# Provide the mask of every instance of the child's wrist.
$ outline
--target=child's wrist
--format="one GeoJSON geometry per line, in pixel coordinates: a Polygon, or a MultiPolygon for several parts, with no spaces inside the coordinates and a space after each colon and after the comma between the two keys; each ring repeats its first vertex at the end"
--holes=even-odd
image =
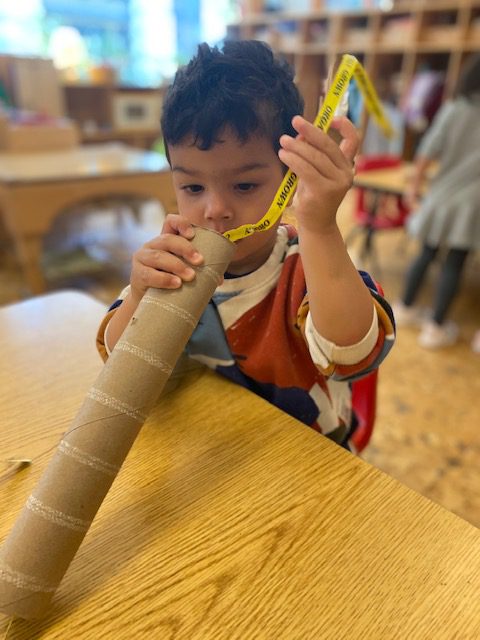
{"type": "Polygon", "coordinates": [[[307,225],[299,223],[297,228],[299,237],[307,235],[312,236],[320,240],[324,239],[329,240],[333,237],[340,235],[340,231],[336,220],[331,223],[323,225],[315,224],[311,225],[307,225]]]}
{"type": "Polygon", "coordinates": [[[139,291],[130,286],[130,291],[126,299],[134,311],[137,308],[146,292],[147,291],[143,290],[139,291]]]}

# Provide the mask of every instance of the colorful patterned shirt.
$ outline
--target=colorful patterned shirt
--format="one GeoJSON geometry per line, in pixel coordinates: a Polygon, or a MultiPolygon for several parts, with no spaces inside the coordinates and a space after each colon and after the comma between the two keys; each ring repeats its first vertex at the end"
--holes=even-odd
{"type": "MultiPolygon", "coordinates": [[[[394,343],[394,323],[391,309],[368,274],[360,272],[365,284],[370,290],[374,304],[373,321],[369,333],[358,344],[346,347],[338,347],[318,334],[311,320],[303,268],[299,252],[298,238],[292,226],[279,226],[276,244],[268,260],[255,271],[243,276],[226,278],[213,295],[187,345],[186,352],[188,356],[252,391],[302,422],[323,433],[339,443],[345,444],[355,421],[351,405],[351,382],[377,368],[394,343]]],[[[111,308],[99,330],[97,342],[100,353],[107,358],[104,336],[109,319],[128,292],[128,286],[111,308]]]]}

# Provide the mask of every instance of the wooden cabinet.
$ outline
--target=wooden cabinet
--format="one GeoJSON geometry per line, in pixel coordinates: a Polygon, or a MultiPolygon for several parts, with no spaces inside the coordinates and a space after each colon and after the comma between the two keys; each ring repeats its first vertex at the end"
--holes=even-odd
{"type": "MultiPolygon", "coordinates": [[[[454,90],[463,61],[471,52],[480,51],[480,0],[398,0],[390,11],[374,9],[336,13],[321,8],[303,12],[250,13],[240,22],[229,26],[229,37],[245,39],[252,38],[264,40],[289,60],[295,67],[297,82],[306,102],[306,117],[313,118],[316,113],[323,82],[329,68],[344,53],[352,53],[364,64],[380,94],[384,96],[393,90],[399,100],[404,96],[416,72],[424,67],[445,72],[445,86],[443,98],[450,97],[454,90]]],[[[321,2],[312,2],[312,7],[318,6],[321,2]]]]}
{"type": "Polygon", "coordinates": [[[83,143],[94,143],[117,140],[134,146],[149,149],[160,136],[160,124],[161,108],[164,90],[163,88],[142,89],[118,86],[112,83],[68,83],[63,85],[65,100],[65,109],[68,116],[78,123],[83,143]]]}

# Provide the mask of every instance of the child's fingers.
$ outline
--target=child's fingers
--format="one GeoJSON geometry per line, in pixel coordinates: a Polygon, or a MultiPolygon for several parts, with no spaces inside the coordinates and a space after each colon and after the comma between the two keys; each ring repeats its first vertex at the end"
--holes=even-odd
{"type": "Polygon", "coordinates": [[[156,238],[150,243],[153,248],[162,248],[166,246],[171,246],[173,252],[181,256],[191,263],[197,265],[203,263],[203,257],[193,246],[190,241],[195,235],[195,229],[188,219],[178,214],[170,214],[166,216],[162,230],[162,234],[156,238]],[[172,240],[172,238],[183,238],[180,240],[172,240]]]}
{"type": "Polygon", "coordinates": [[[163,233],[172,234],[177,234],[182,236],[190,240],[195,236],[195,230],[192,224],[184,217],[180,215],[176,214],[168,214],[165,219],[164,224],[162,230],[163,233]]]}
{"type": "Polygon", "coordinates": [[[331,124],[331,127],[339,132],[343,139],[339,146],[345,158],[351,163],[353,163],[359,148],[359,138],[357,130],[351,121],[344,117],[339,118],[334,118],[331,124]]]}
{"type": "Polygon", "coordinates": [[[334,180],[320,171],[309,162],[297,154],[282,148],[278,152],[280,160],[292,170],[305,185],[309,185],[310,194],[322,192],[340,191],[345,192],[353,185],[353,172],[351,168],[347,171],[343,171],[335,170],[334,180]]]}
{"type": "Polygon", "coordinates": [[[166,272],[158,271],[151,268],[144,267],[142,271],[140,271],[137,278],[137,274],[132,274],[131,283],[132,288],[139,288],[143,291],[145,291],[149,288],[162,289],[177,289],[182,285],[183,279],[179,276],[166,272]]]}
{"type": "Polygon", "coordinates": [[[288,166],[290,170],[294,172],[298,177],[300,179],[320,189],[322,188],[322,178],[329,179],[329,177],[323,174],[318,168],[313,166],[313,164],[299,154],[288,149],[282,147],[278,152],[279,157],[282,162],[288,166]]]}
{"type": "MultiPolygon", "coordinates": [[[[138,263],[140,265],[140,270],[144,270],[143,277],[155,280],[163,280],[155,274],[163,273],[163,274],[176,276],[183,281],[190,281],[194,279],[195,275],[194,269],[178,257],[170,253],[160,250],[144,248],[138,255],[138,263]]],[[[148,286],[154,286],[151,282],[148,286]]]]}
{"type": "Polygon", "coordinates": [[[172,289],[180,287],[182,283],[192,281],[195,277],[195,270],[190,266],[194,263],[198,264],[204,260],[199,254],[194,252],[194,259],[190,262],[191,252],[188,248],[191,244],[184,237],[165,234],[146,244],[134,254],[132,264],[131,285],[137,289],[144,290],[150,287],[166,289],[172,289]]]}
{"type": "Polygon", "coordinates": [[[337,118],[333,120],[334,128],[338,129],[342,136],[345,135],[349,143],[345,146],[348,153],[348,158],[344,152],[344,148],[340,146],[324,132],[313,125],[300,116],[295,116],[292,121],[293,126],[304,139],[313,146],[325,153],[336,166],[340,169],[344,169],[351,166],[355,155],[351,155],[353,149],[355,149],[355,154],[358,146],[358,135],[354,126],[347,118],[337,118]]]}
{"type": "MultiPolygon", "coordinates": [[[[311,144],[302,136],[298,136],[294,138],[284,134],[280,139],[281,148],[292,154],[296,154],[316,169],[323,176],[330,179],[335,179],[339,169],[327,154],[311,144]]],[[[293,170],[289,163],[290,168],[293,170]]]]}
{"type": "MultiPolygon", "coordinates": [[[[200,265],[203,261],[203,257],[195,248],[190,241],[180,235],[163,233],[144,245],[143,249],[157,252],[159,259],[162,260],[165,254],[170,254],[178,259],[182,262],[187,262],[196,266],[200,265]]],[[[154,267],[161,268],[161,264],[154,267]]]]}

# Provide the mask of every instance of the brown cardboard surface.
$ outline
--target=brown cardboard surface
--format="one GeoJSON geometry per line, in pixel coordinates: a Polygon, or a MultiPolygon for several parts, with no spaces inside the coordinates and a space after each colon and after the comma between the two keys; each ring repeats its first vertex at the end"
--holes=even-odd
{"type": "Polygon", "coordinates": [[[232,256],[234,245],[217,233],[198,228],[193,243],[205,257],[205,266],[196,269],[197,275],[193,282],[184,284],[179,290],[148,290],[132,319],[84,401],[73,423],[61,442],[53,458],[37,484],[0,551],[0,611],[25,618],[39,617],[47,606],[83,539],[146,418],[161,392],[232,256]]]}

